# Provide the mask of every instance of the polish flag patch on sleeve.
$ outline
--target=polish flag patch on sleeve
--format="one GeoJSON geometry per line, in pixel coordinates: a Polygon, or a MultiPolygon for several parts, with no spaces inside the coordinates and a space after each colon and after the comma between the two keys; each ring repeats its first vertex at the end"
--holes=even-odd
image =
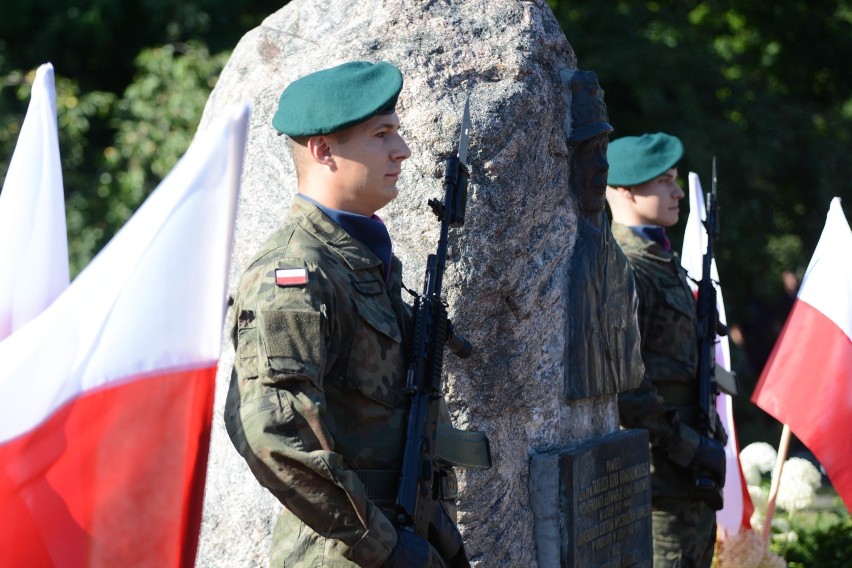
{"type": "Polygon", "coordinates": [[[276,285],[282,287],[303,286],[307,284],[308,280],[307,268],[302,268],[280,268],[275,270],[275,277],[276,285]]]}

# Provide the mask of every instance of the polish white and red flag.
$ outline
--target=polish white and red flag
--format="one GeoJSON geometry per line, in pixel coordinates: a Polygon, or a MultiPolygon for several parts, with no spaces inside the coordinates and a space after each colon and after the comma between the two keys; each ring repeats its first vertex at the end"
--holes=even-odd
{"type": "MultiPolygon", "coordinates": [[[[717,413],[728,435],[728,440],[725,448],[726,456],[726,479],[723,491],[724,503],[723,509],[717,512],[717,522],[727,535],[737,534],[741,529],[750,528],[750,518],[754,510],[739,460],[739,450],[734,419],[731,396],[721,392],[716,401],[717,413]]],[[[689,182],[689,210],[683,242],[682,257],[682,265],[692,279],[700,281],[703,274],[703,259],[707,246],[707,234],[703,222],[706,217],[705,203],[699,176],[691,171],[688,176],[689,182]]],[[[727,336],[716,336],[716,366],[731,371],[730,347],[727,336]]],[[[710,276],[716,286],[718,319],[723,323],[727,322],[722,291],[715,259],[711,261],[710,276]]],[[[697,285],[690,281],[693,291],[697,293],[697,285]]]]}
{"type": "Polygon", "coordinates": [[[28,108],[0,193],[0,340],[4,339],[42,312],[69,284],[68,253],[63,186],[58,138],[53,65],[49,63],[40,66],[36,72],[28,108]]]}
{"type": "Polygon", "coordinates": [[[826,223],[802,282],[791,312],[767,362],[752,396],[752,401],[780,422],[789,425],[790,429],[813,453],[822,465],[835,489],[848,508],[852,508],[852,368],[852,250],[852,231],[843,212],[839,197],[831,201],[826,223]]]}
{"type": "Polygon", "coordinates": [[[215,377],[226,307],[226,285],[249,110],[242,104],[195,138],[188,151],[129,221],[51,306],[0,344],[0,564],[7,567],[82,567],[193,566],[196,553],[211,427],[215,377]]]}

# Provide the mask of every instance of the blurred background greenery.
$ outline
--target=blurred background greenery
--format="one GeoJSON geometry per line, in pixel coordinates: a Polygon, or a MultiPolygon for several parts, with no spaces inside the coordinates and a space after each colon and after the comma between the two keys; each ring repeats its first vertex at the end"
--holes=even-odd
{"type": "MultiPolygon", "coordinates": [[[[733,358],[745,392],[735,402],[741,446],[759,439],[777,444],[781,426],[747,401],[786,316],[821,231],[831,197],[840,195],[849,218],[852,170],[852,72],[852,0],[789,0],[779,3],[679,0],[549,0],[583,69],[596,71],[605,91],[614,138],[662,130],[681,136],[688,151],[679,167],[684,184],[689,171],[697,172],[708,190],[712,156],[717,156],[722,232],[717,248],[729,322],[734,328],[733,358]]],[[[60,143],[66,194],[72,276],[79,272],[121,226],[185,151],[197,126],[205,101],[230,53],[242,35],[287,3],[282,0],[140,0],[133,2],[107,0],[0,0],[0,137],[0,177],[4,177],[27,106],[35,67],[50,60],[55,66],[60,143]]],[[[682,225],[670,235],[679,251],[682,225]]]]}
{"type": "Polygon", "coordinates": [[[0,176],[4,177],[25,113],[35,69],[42,63],[51,62],[55,67],[60,147],[64,180],[72,278],[86,265],[165,176],[187,148],[197,126],[207,98],[231,51],[242,36],[283,5],[279,0],[195,0],[191,1],[151,0],[124,2],[117,0],[14,0],[0,0],[0,93],[0,176]]]}

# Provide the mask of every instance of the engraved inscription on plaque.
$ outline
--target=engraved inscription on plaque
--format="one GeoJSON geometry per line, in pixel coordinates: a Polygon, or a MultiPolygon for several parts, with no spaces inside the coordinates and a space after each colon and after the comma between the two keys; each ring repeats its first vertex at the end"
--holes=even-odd
{"type": "Polygon", "coordinates": [[[625,430],[559,453],[560,505],[563,526],[561,560],[562,566],[577,567],[595,566],[602,568],[651,567],[652,559],[650,464],[647,430],[625,430]]]}

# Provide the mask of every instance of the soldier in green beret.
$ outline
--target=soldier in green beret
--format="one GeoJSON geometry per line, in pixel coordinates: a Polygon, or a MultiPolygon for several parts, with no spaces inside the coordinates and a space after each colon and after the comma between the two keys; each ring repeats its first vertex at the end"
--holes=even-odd
{"type": "Polygon", "coordinates": [[[394,108],[404,80],[399,70],[389,63],[351,62],[302,77],[284,89],[271,124],[289,144],[298,179],[298,192],[286,221],[257,252],[242,276],[233,304],[232,340],[237,351],[224,415],[230,438],[256,477],[284,506],[272,537],[271,565],[277,567],[424,567],[469,566],[455,521],[455,476],[449,471],[428,541],[393,524],[409,403],[404,394],[410,309],[401,298],[401,263],[392,253],[389,232],[375,212],[397,197],[397,181],[410,150],[399,133],[400,123],[394,108]]]}
{"type": "Polygon", "coordinates": [[[663,133],[620,138],[610,143],[607,156],[610,164],[606,197],[613,218],[612,233],[631,263],[639,299],[638,317],[645,374],[640,388],[619,394],[619,412],[622,425],[629,428],[646,428],[650,435],[652,475],[652,523],[655,567],[710,567],[716,538],[715,510],[699,498],[694,488],[693,471],[697,466],[713,474],[719,486],[724,485],[726,435],[720,423],[716,428],[718,439],[702,436],[696,430],[699,414],[698,350],[695,301],[684,271],[666,236],[665,229],[677,224],[683,192],[677,183],[677,164],[684,151],[679,138],[663,133]]]}

